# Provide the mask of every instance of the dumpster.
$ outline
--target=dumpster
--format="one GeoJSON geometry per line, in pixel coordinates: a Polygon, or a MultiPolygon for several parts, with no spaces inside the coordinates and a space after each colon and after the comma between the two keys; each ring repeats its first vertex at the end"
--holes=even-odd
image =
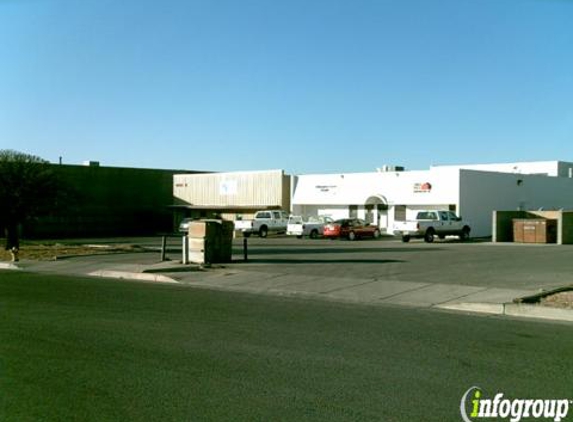
{"type": "Polygon", "coordinates": [[[513,219],[513,241],[519,243],[556,243],[557,239],[557,221],[549,219],[513,219]]]}
{"type": "Polygon", "coordinates": [[[202,264],[207,263],[219,263],[230,262],[232,258],[232,245],[234,225],[231,221],[217,220],[200,220],[189,223],[188,233],[188,258],[190,262],[198,263],[202,264]]]}

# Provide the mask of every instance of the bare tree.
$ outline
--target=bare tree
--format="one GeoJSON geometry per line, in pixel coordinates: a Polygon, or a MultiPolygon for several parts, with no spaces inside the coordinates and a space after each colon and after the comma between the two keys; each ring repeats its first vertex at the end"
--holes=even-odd
{"type": "Polygon", "coordinates": [[[48,214],[57,207],[60,191],[57,177],[48,161],[36,156],[10,150],[0,150],[0,226],[4,231],[6,238],[6,249],[11,252],[13,261],[18,260],[19,242],[18,226],[29,218],[48,214]]]}

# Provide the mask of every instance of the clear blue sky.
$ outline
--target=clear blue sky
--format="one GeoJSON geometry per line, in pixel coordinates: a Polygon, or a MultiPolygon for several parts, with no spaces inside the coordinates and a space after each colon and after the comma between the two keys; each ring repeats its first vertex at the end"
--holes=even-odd
{"type": "Polygon", "coordinates": [[[64,163],[77,164],[89,159],[114,166],[218,170],[254,170],[282,168],[292,173],[371,171],[384,164],[403,164],[409,169],[423,169],[432,164],[444,164],[556,159],[573,161],[573,0],[64,0],[0,0],[0,149],[13,149],[37,155],[56,163],[61,155],[64,163]]]}

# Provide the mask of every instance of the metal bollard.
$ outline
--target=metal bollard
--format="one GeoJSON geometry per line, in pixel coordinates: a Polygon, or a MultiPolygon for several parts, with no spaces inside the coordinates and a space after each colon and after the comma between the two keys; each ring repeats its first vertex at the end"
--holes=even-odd
{"type": "Polygon", "coordinates": [[[189,256],[188,243],[188,239],[186,235],[182,237],[182,264],[188,264],[189,262],[189,256]]]}
{"type": "Polygon", "coordinates": [[[166,242],[167,236],[162,236],[161,256],[161,262],[166,261],[166,242]]]}

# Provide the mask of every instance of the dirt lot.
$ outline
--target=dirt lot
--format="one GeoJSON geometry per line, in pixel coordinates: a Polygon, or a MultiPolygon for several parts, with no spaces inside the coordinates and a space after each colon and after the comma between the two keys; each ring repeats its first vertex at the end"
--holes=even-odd
{"type": "MultiPolygon", "coordinates": [[[[86,255],[131,252],[143,250],[141,247],[127,244],[101,245],[91,245],[52,243],[22,243],[19,255],[19,259],[46,260],[54,260],[60,257],[75,255],[86,255]]],[[[2,248],[0,251],[0,261],[11,261],[10,253],[2,248]]]]}
{"type": "Polygon", "coordinates": [[[573,291],[565,291],[545,297],[540,302],[541,305],[559,308],[573,309],[573,291]]]}

